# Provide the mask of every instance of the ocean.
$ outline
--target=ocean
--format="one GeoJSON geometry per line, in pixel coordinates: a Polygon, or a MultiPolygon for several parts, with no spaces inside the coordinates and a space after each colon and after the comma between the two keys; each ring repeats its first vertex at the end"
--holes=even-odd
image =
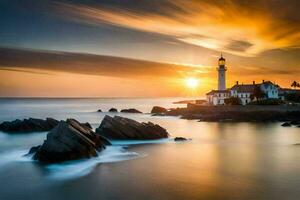
{"type": "Polygon", "coordinates": [[[241,123],[199,122],[195,120],[185,120],[178,117],[171,117],[151,116],[150,112],[152,107],[156,105],[169,108],[185,106],[171,103],[187,98],[116,98],[94,99],[12,99],[0,99],[0,123],[7,120],[21,119],[30,117],[39,118],[51,117],[61,120],[68,118],[74,118],[82,122],[88,122],[96,129],[105,115],[119,115],[139,121],[150,121],[158,124],[167,129],[172,138],[151,141],[112,141],[113,145],[100,153],[99,157],[86,160],[73,161],[60,164],[46,165],[41,165],[25,155],[31,147],[41,144],[46,137],[46,132],[19,134],[9,134],[0,132],[0,178],[1,182],[0,195],[1,200],[31,199],[48,200],[52,199],[61,200],[65,199],[106,200],[217,200],[278,200],[298,200],[300,196],[300,146],[294,144],[300,143],[300,128],[292,127],[281,127],[279,123],[241,123]],[[118,109],[135,108],[145,113],[143,114],[108,113],[107,110],[113,107],[118,109]],[[174,143],[173,138],[177,136],[191,138],[191,141],[174,143]],[[102,109],[102,114],[96,111],[102,109]]]}

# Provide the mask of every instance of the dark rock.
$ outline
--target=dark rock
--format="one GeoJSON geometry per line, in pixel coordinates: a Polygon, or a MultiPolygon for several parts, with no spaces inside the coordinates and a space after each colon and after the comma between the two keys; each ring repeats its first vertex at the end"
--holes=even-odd
{"type": "Polygon", "coordinates": [[[86,126],[88,128],[92,129],[92,125],[91,127],[90,123],[86,122],[87,123],[81,123],[82,126],[86,126]]]}
{"type": "Polygon", "coordinates": [[[300,121],[291,121],[290,124],[293,125],[300,125],[300,121]]]}
{"type": "Polygon", "coordinates": [[[291,124],[288,122],[283,123],[281,126],[286,127],[291,127],[291,124]]]}
{"type": "Polygon", "coordinates": [[[182,116],[181,115],[181,119],[186,119],[190,120],[201,119],[202,115],[200,114],[186,114],[182,116]]]}
{"type": "Polygon", "coordinates": [[[98,135],[101,139],[103,143],[107,146],[110,146],[111,144],[111,143],[108,139],[103,136],[98,134],[98,135]]]}
{"type": "Polygon", "coordinates": [[[296,127],[300,128],[300,124],[299,126],[296,127]]]}
{"type": "Polygon", "coordinates": [[[9,122],[7,121],[0,124],[0,130],[6,132],[15,133],[28,132],[47,131],[48,131],[54,128],[58,123],[58,121],[54,119],[50,118],[45,119],[47,120],[30,118],[29,119],[19,120],[19,119],[9,122]]]}
{"type": "Polygon", "coordinates": [[[102,112],[102,110],[100,109],[98,109],[97,112],[102,112]]]}
{"type": "Polygon", "coordinates": [[[166,116],[166,114],[164,113],[155,113],[150,116],[166,116]]]}
{"type": "Polygon", "coordinates": [[[117,112],[119,111],[115,108],[112,108],[108,111],[111,112],[117,112]]]}
{"type": "Polygon", "coordinates": [[[187,141],[187,139],[183,137],[175,137],[174,140],[174,141],[178,142],[176,141],[187,141]]]}
{"type": "Polygon", "coordinates": [[[124,109],[122,110],[121,111],[121,112],[126,113],[142,113],[142,112],[136,109],[124,109]]]}
{"type": "Polygon", "coordinates": [[[37,145],[39,146],[35,146],[30,149],[28,153],[29,154],[31,154],[36,153],[41,146],[42,145],[37,145]]]}
{"type": "MultiPolygon", "coordinates": [[[[48,133],[47,138],[42,145],[36,152],[33,157],[33,159],[43,162],[48,163],[52,163],[61,162],[65,161],[70,160],[80,159],[93,157],[98,155],[96,151],[100,151],[105,148],[105,144],[107,141],[97,134],[95,134],[88,126],[84,125],[73,119],[68,119],[65,121],[60,121],[58,125],[48,133]]],[[[31,150],[34,151],[35,149],[31,150]]]]}
{"type": "Polygon", "coordinates": [[[154,124],[150,122],[146,123],[140,123],[134,120],[118,116],[112,117],[106,115],[103,120],[99,127],[99,128],[96,129],[96,133],[106,138],[111,139],[123,140],[130,139],[134,140],[155,139],[166,138],[168,137],[168,133],[165,129],[158,125],[154,124]]]}
{"type": "Polygon", "coordinates": [[[151,111],[152,114],[165,113],[167,112],[167,109],[159,106],[154,106],[151,111]]]}

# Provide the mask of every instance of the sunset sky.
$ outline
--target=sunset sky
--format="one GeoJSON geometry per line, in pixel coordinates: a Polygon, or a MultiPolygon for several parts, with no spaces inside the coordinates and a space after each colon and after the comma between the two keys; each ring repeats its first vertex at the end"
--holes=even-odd
{"type": "Polygon", "coordinates": [[[300,81],[300,4],[299,0],[106,0],[59,0],[55,1],[19,0],[0,0],[0,97],[147,97],[178,96],[204,96],[206,92],[217,87],[217,60],[222,52],[227,61],[227,87],[233,84],[238,80],[247,84],[253,81],[270,80],[288,88],[293,80],[300,81]],[[192,77],[199,81],[196,88],[187,87],[186,80],[192,77]]]}

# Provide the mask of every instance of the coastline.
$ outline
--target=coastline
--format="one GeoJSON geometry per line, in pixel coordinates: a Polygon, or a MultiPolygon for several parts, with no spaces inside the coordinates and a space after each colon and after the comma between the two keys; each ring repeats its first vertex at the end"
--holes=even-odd
{"type": "Polygon", "coordinates": [[[171,109],[165,114],[168,116],[181,116],[182,119],[193,119],[202,121],[215,122],[225,121],[234,122],[263,122],[267,121],[282,122],[287,121],[300,120],[300,105],[271,105],[267,106],[255,105],[251,105],[243,106],[239,105],[223,106],[211,106],[192,104],[187,104],[187,108],[181,108],[171,109]]]}

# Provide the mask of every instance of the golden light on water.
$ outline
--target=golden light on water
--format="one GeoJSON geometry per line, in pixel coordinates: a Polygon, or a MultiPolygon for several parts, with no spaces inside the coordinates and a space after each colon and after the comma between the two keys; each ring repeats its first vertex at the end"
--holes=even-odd
{"type": "Polygon", "coordinates": [[[191,77],[189,79],[188,77],[185,81],[187,87],[191,89],[194,89],[198,87],[199,85],[199,80],[195,78],[191,77]]]}

